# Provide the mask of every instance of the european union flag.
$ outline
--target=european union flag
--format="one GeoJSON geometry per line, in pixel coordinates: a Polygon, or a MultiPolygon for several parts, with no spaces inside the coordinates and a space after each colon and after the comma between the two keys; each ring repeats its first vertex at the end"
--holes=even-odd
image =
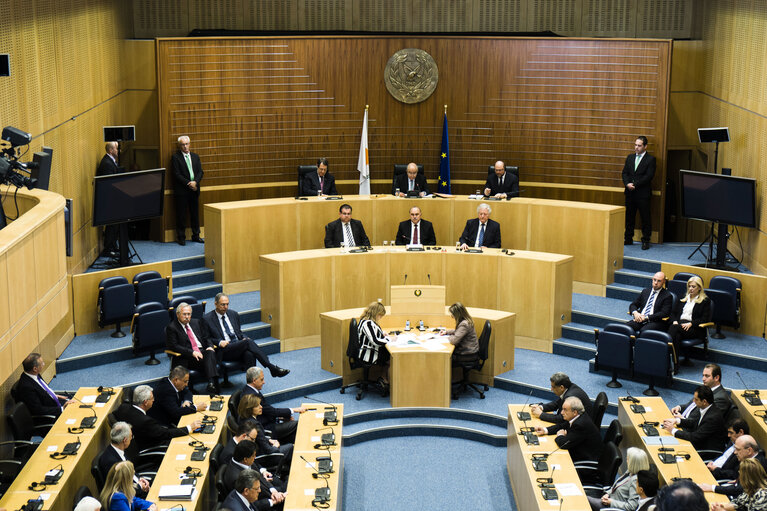
{"type": "Polygon", "coordinates": [[[438,187],[438,191],[444,193],[451,193],[450,172],[449,147],[448,134],[448,128],[447,113],[444,114],[442,141],[440,155],[440,171],[438,187]]]}

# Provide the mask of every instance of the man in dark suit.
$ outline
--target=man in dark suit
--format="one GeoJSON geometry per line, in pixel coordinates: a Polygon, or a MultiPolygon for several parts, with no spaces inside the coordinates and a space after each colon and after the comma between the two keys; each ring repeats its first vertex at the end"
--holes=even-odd
{"type": "Polygon", "coordinates": [[[169,350],[179,353],[178,357],[174,357],[173,364],[180,364],[190,369],[195,369],[203,372],[209,382],[205,392],[212,394],[220,394],[219,389],[215,349],[206,334],[206,330],[198,320],[191,318],[191,306],[185,303],[181,303],[176,310],[177,321],[171,321],[166,327],[166,346],[169,350]]]}
{"type": "Polygon", "coordinates": [[[215,298],[215,310],[206,313],[203,317],[203,322],[207,330],[208,337],[216,348],[217,360],[235,361],[241,360],[246,367],[254,366],[257,359],[265,368],[269,368],[272,377],[285,377],[290,371],[271,363],[267,354],[251,339],[242,333],[239,313],[229,309],[229,297],[223,293],[218,293],[215,298]]]}
{"type": "Polygon", "coordinates": [[[519,186],[517,176],[507,172],[503,161],[497,161],[494,166],[495,174],[489,175],[485,185],[484,195],[500,198],[519,197],[519,186]]]}
{"type": "Polygon", "coordinates": [[[352,207],[348,204],[343,204],[339,210],[339,219],[333,221],[326,225],[324,244],[325,248],[340,247],[342,243],[346,243],[346,247],[359,246],[370,246],[370,242],[360,221],[351,218],[352,212],[352,207]]]}
{"type": "Polygon", "coordinates": [[[650,511],[651,507],[655,505],[656,498],[659,487],[659,481],[657,473],[655,470],[641,470],[636,473],[637,483],[637,492],[640,497],[639,505],[636,511],[650,511]]]}
{"type": "Polygon", "coordinates": [[[230,511],[268,511],[274,504],[268,500],[264,501],[259,499],[261,491],[260,479],[258,473],[251,469],[247,469],[240,472],[235,482],[234,489],[228,494],[221,507],[230,511]]]}
{"type": "MultiPolygon", "coordinates": [[[[129,454],[126,452],[129,448],[133,437],[131,429],[131,425],[125,422],[119,421],[112,426],[110,433],[110,444],[100,454],[98,460],[98,467],[102,477],[106,478],[110,468],[116,463],[124,461],[134,461],[128,458],[129,454]]],[[[147,479],[134,475],[134,485],[140,498],[145,498],[150,488],[150,484],[147,479]]]]}
{"type": "Polygon", "coordinates": [[[584,414],[591,416],[591,402],[586,393],[580,387],[573,383],[565,373],[557,372],[550,377],[550,387],[552,391],[558,398],[548,403],[533,404],[530,407],[532,415],[546,422],[555,423],[548,428],[549,434],[553,434],[559,429],[558,425],[565,421],[562,414],[562,410],[565,400],[570,397],[577,397],[584,408],[584,414]]]}
{"type": "Polygon", "coordinates": [[[395,240],[396,245],[407,245],[411,244],[432,245],[436,245],[436,240],[433,228],[432,223],[421,218],[421,209],[415,206],[410,209],[410,220],[404,221],[400,223],[395,240]]]}
{"type": "Polygon", "coordinates": [[[718,458],[707,463],[707,468],[709,469],[716,480],[733,480],[738,478],[738,472],[739,460],[735,452],[735,443],[738,438],[742,436],[750,433],[749,425],[742,418],[737,418],[730,421],[728,425],[727,435],[732,444],[718,458]]]}
{"type": "MultiPolygon", "coordinates": [[[[568,450],[573,462],[586,461],[598,461],[603,446],[600,432],[589,416],[585,412],[582,402],[576,397],[567,397],[562,406],[562,416],[564,421],[555,425],[556,436],[555,441],[558,447],[568,450]]],[[[537,435],[542,436],[551,434],[551,427],[536,426],[535,431],[537,435]]]]}
{"type": "MultiPolygon", "coordinates": [[[[756,440],[750,435],[741,435],[735,442],[735,455],[737,456],[739,465],[742,464],[744,460],[752,458],[756,461],[767,471],[767,461],[762,453],[756,440]]],[[[716,485],[698,484],[704,492],[713,492],[726,495],[732,498],[744,492],[738,480],[739,470],[732,484],[716,485]]]]}
{"type": "Polygon", "coordinates": [[[32,416],[43,415],[50,415],[58,417],[64,408],[74,402],[65,396],[55,394],[43,379],[41,375],[45,366],[44,358],[38,353],[31,353],[22,362],[23,371],[16,386],[16,399],[26,404],[32,416]]]}
{"type": "Polygon", "coordinates": [[[172,368],[168,378],[162,379],[155,384],[153,391],[155,401],[148,414],[153,417],[159,422],[168,426],[175,426],[183,415],[192,414],[205,411],[209,405],[206,401],[195,405],[192,393],[188,387],[190,377],[188,369],[180,364],[172,368]]]}
{"type": "Polygon", "coordinates": [[[407,196],[409,192],[417,194],[420,198],[430,194],[426,179],[422,174],[418,174],[418,168],[416,164],[412,162],[408,164],[405,174],[398,175],[393,181],[392,188],[392,194],[396,196],[396,192],[399,188],[399,196],[403,197],[407,196]]]}
{"type": "Polygon", "coordinates": [[[699,417],[682,418],[676,417],[664,420],[662,427],[678,438],[690,441],[696,450],[714,450],[721,451],[725,444],[726,430],[720,409],[713,405],[714,399],[712,390],[703,384],[696,389],[693,400],[699,411],[699,417]],[[677,426],[684,428],[678,430],[677,426]]]}
{"type": "Polygon", "coordinates": [[[635,153],[627,156],[622,173],[622,178],[625,188],[624,192],[626,209],[625,224],[624,245],[631,245],[633,241],[636,214],[638,209],[642,222],[642,250],[649,249],[650,240],[652,232],[650,209],[650,204],[652,188],[651,184],[656,168],[656,161],[655,157],[646,152],[648,141],[644,135],[635,139],[635,153]]]}
{"type": "Polygon", "coordinates": [[[256,445],[252,440],[242,440],[235,447],[232,457],[227,460],[222,459],[222,466],[226,467],[223,473],[223,481],[225,489],[228,491],[235,489],[236,479],[243,470],[251,469],[259,473],[261,488],[259,499],[272,500],[276,503],[282,502],[285,497],[285,486],[283,482],[264,469],[262,471],[259,465],[255,461],[257,452],[256,445]]]}
{"type": "Polygon", "coordinates": [[[105,146],[106,154],[103,156],[97,169],[96,176],[102,176],[116,174],[120,172],[120,169],[117,162],[118,153],[119,149],[118,142],[107,142],[105,146]]]}
{"type": "Polygon", "coordinates": [[[665,331],[667,328],[663,320],[669,317],[671,313],[673,305],[673,297],[671,293],[664,288],[666,278],[664,272],[656,272],[652,279],[652,283],[650,288],[643,289],[639,296],[629,305],[629,312],[634,318],[626,323],[638,333],[648,330],[658,330],[665,331]]]}
{"type": "Polygon", "coordinates": [[[459,240],[461,244],[460,249],[465,250],[472,247],[501,248],[501,232],[499,223],[492,220],[489,217],[492,211],[489,205],[483,203],[478,206],[477,211],[478,218],[468,220],[462,233],[459,240]]]}
{"type": "Polygon", "coordinates": [[[188,210],[192,231],[192,241],[203,243],[204,241],[200,236],[199,209],[200,183],[203,177],[203,171],[200,158],[197,154],[190,151],[190,137],[181,135],[178,139],[178,150],[172,155],[172,162],[176,216],[176,238],[178,244],[185,245],[185,218],[188,210]]]}
{"type": "Polygon", "coordinates": [[[328,173],[328,160],[325,158],[320,158],[317,162],[317,172],[307,174],[304,178],[303,190],[305,195],[311,195],[316,196],[321,190],[321,195],[339,195],[336,188],[334,176],[328,173]]]}
{"type": "Polygon", "coordinates": [[[134,391],[132,404],[124,403],[114,412],[114,416],[120,421],[128,422],[132,427],[136,445],[138,451],[159,445],[166,444],[173,438],[187,435],[201,426],[201,420],[196,420],[186,427],[167,427],[146,413],[153,406],[154,400],[152,388],[147,385],[139,385],[134,391]]]}
{"type": "Polygon", "coordinates": [[[294,443],[297,423],[293,418],[294,413],[302,413],[307,410],[303,407],[291,408],[277,408],[268,403],[266,398],[261,391],[265,382],[263,370],[255,366],[250,368],[246,372],[246,384],[243,388],[242,395],[253,394],[260,398],[262,407],[262,414],[257,418],[264,428],[272,431],[272,436],[282,444],[290,443],[294,443]]]}
{"type": "MultiPolygon", "coordinates": [[[[733,405],[728,392],[721,383],[721,367],[714,363],[709,363],[704,368],[702,374],[702,383],[706,386],[710,388],[713,394],[713,403],[721,412],[723,417],[727,417],[733,405]]],[[[676,406],[670,410],[674,416],[678,418],[699,418],[699,411],[693,399],[684,404],[676,406]]]]}

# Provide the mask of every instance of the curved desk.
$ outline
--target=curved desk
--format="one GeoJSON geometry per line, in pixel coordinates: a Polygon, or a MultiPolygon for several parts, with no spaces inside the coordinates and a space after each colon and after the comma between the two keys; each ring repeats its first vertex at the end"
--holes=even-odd
{"type": "MultiPolygon", "coordinates": [[[[232,292],[258,289],[256,280],[264,277],[258,256],[265,254],[323,248],[324,226],[337,218],[340,205],[348,202],[353,208],[353,217],[362,221],[372,244],[381,245],[384,240],[393,240],[400,222],[409,218],[409,209],[416,204],[422,209],[423,218],[433,223],[438,244],[453,247],[461,234],[467,219],[476,218],[476,209],[480,202],[463,197],[447,199],[409,199],[385,196],[346,196],[341,200],[307,199],[268,199],[208,204],[204,206],[206,244],[205,249],[206,266],[215,270],[215,279],[232,292]]],[[[491,218],[500,223],[504,248],[574,255],[573,279],[579,283],[579,291],[599,293],[604,285],[612,282],[615,269],[622,267],[625,208],[621,206],[542,199],[516,198],[509,201],[487,201],[493,210],[491,218]]]]}
{"type": "Polygon", "coordinates": [[[380,299],[386,305],[391,304],[390,287],[402,284],[407,273],[407,284],[445,286],[447,305],[460,301],[475,307],[516,313],[515,331],[517,347],[551,352],[553,340],[561,336],[561,326],[569,321],[571,312],[573,256],[547,253],[519,251],[510,256],[496,249],[488,249],[482,254],[456,252],[454,248],[442,251],[407,252],[404,247],[389,248],[376,247],[369,253],[342,253],[340,249],[309,250],[261,256],[262,279],[261,284],[262,320],[271,323],[273,336],[280,339],[283,351],[320,345],[320,313],[358,307],[380,299]]]}

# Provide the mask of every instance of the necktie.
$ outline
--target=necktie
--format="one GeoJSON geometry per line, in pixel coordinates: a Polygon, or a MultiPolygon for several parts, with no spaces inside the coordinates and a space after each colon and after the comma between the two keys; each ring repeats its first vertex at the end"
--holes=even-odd
{"type": "Polygon", "coordinates": [[[503,185],[504,180],[504,176],[501,176],[500,180],[499,182],[501,188],[503,185]]]}
{"type": "Polygon", "coordinates": [[[42,378],[41,375],[38,375],[37,378],[40,385],[45,389],[47,393],[59,407],[60,409],[61,407],[61,403],[60,403],[58,398],[55,394],[45,382],[42,378]]]}
{"type": "Polygon", "coordinates": [[[641,160],[641,156],[640,155],[636,155],[635,160],[635,172],[641,160]]]}
{"type": "Polygon", "coordinates": [[[194,352],[199,353],[200,353],[200,351],[193,333],[188,323],[185,328],[189,340],[192,348],[194,352]]]}
{"type": "Polygon", "coordinates": [[[351,247],[355,246],[355,244],[352,232],[349,223],[345,224],[345,229],[348,239],[348,246],[351,247]]]}
{"type": "Polygon", "coordinates": [[[410,191],[414,190],[414,182],[413,180],[409,180],[409,186],[408,190],[410,191]]]}
{"type": "Polygon", "coordinates": [[[479,247],[483,246],[484,237],[485,233],[485,224],[481,224],[480,232],[478,238],[477,245],[475,246],[479,247]]]}
{"type": "Polygon", "coordinates": [[[419,239],[418,224],[415,224],[414,226],[413,237],[413,244],[419,244],[419,239]]]}
{"type": "Polygon", "coordinates": [[[654,289],[650,296],[644,309],[642,314],[646,316],[649,315],[652,311],[653,304],[657,293],[654,289]]]}
{"type": "Polygon", "coordinates": [[[324,187],[324,178],[322,177],[320,177],[320,185],[319,189],[320,193],[323,193],[324,187]]]}
{"type": "Polygon", "coordinates": [[[185,153],[185,159],[190,177],[190,180],[194,181],[195,179],[191,160],[190,153],[185,153]]]}
{"type": "Polygon", "coordinates": [[[234,338],[234,334],[230,328],[225,316],[221,316],[221,320],[224,327],[224,330],[226,334],[229,338],[230,340],[234,338]]]}

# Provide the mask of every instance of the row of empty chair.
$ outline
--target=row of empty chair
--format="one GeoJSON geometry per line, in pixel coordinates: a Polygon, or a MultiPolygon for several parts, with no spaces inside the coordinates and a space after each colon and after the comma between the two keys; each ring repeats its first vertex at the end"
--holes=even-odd
{"type": "Polygon", "coordinates": [[[111,337],[124,337],[125,333],[121,329],[121,323],[130,321],[136,311],[136,307],[142,304],[152,302],[158,302],[164,306],[168,307],[168,298],[171,280],[171,276],[163,277],[156,271],[145,271],[136,274],[130,284],[125,277],[119,276],[109,277],[101,280],[99,284],[98,305],[98,321],[100,328],[110,324],[115,324],[115,330],[111,337]]]}

